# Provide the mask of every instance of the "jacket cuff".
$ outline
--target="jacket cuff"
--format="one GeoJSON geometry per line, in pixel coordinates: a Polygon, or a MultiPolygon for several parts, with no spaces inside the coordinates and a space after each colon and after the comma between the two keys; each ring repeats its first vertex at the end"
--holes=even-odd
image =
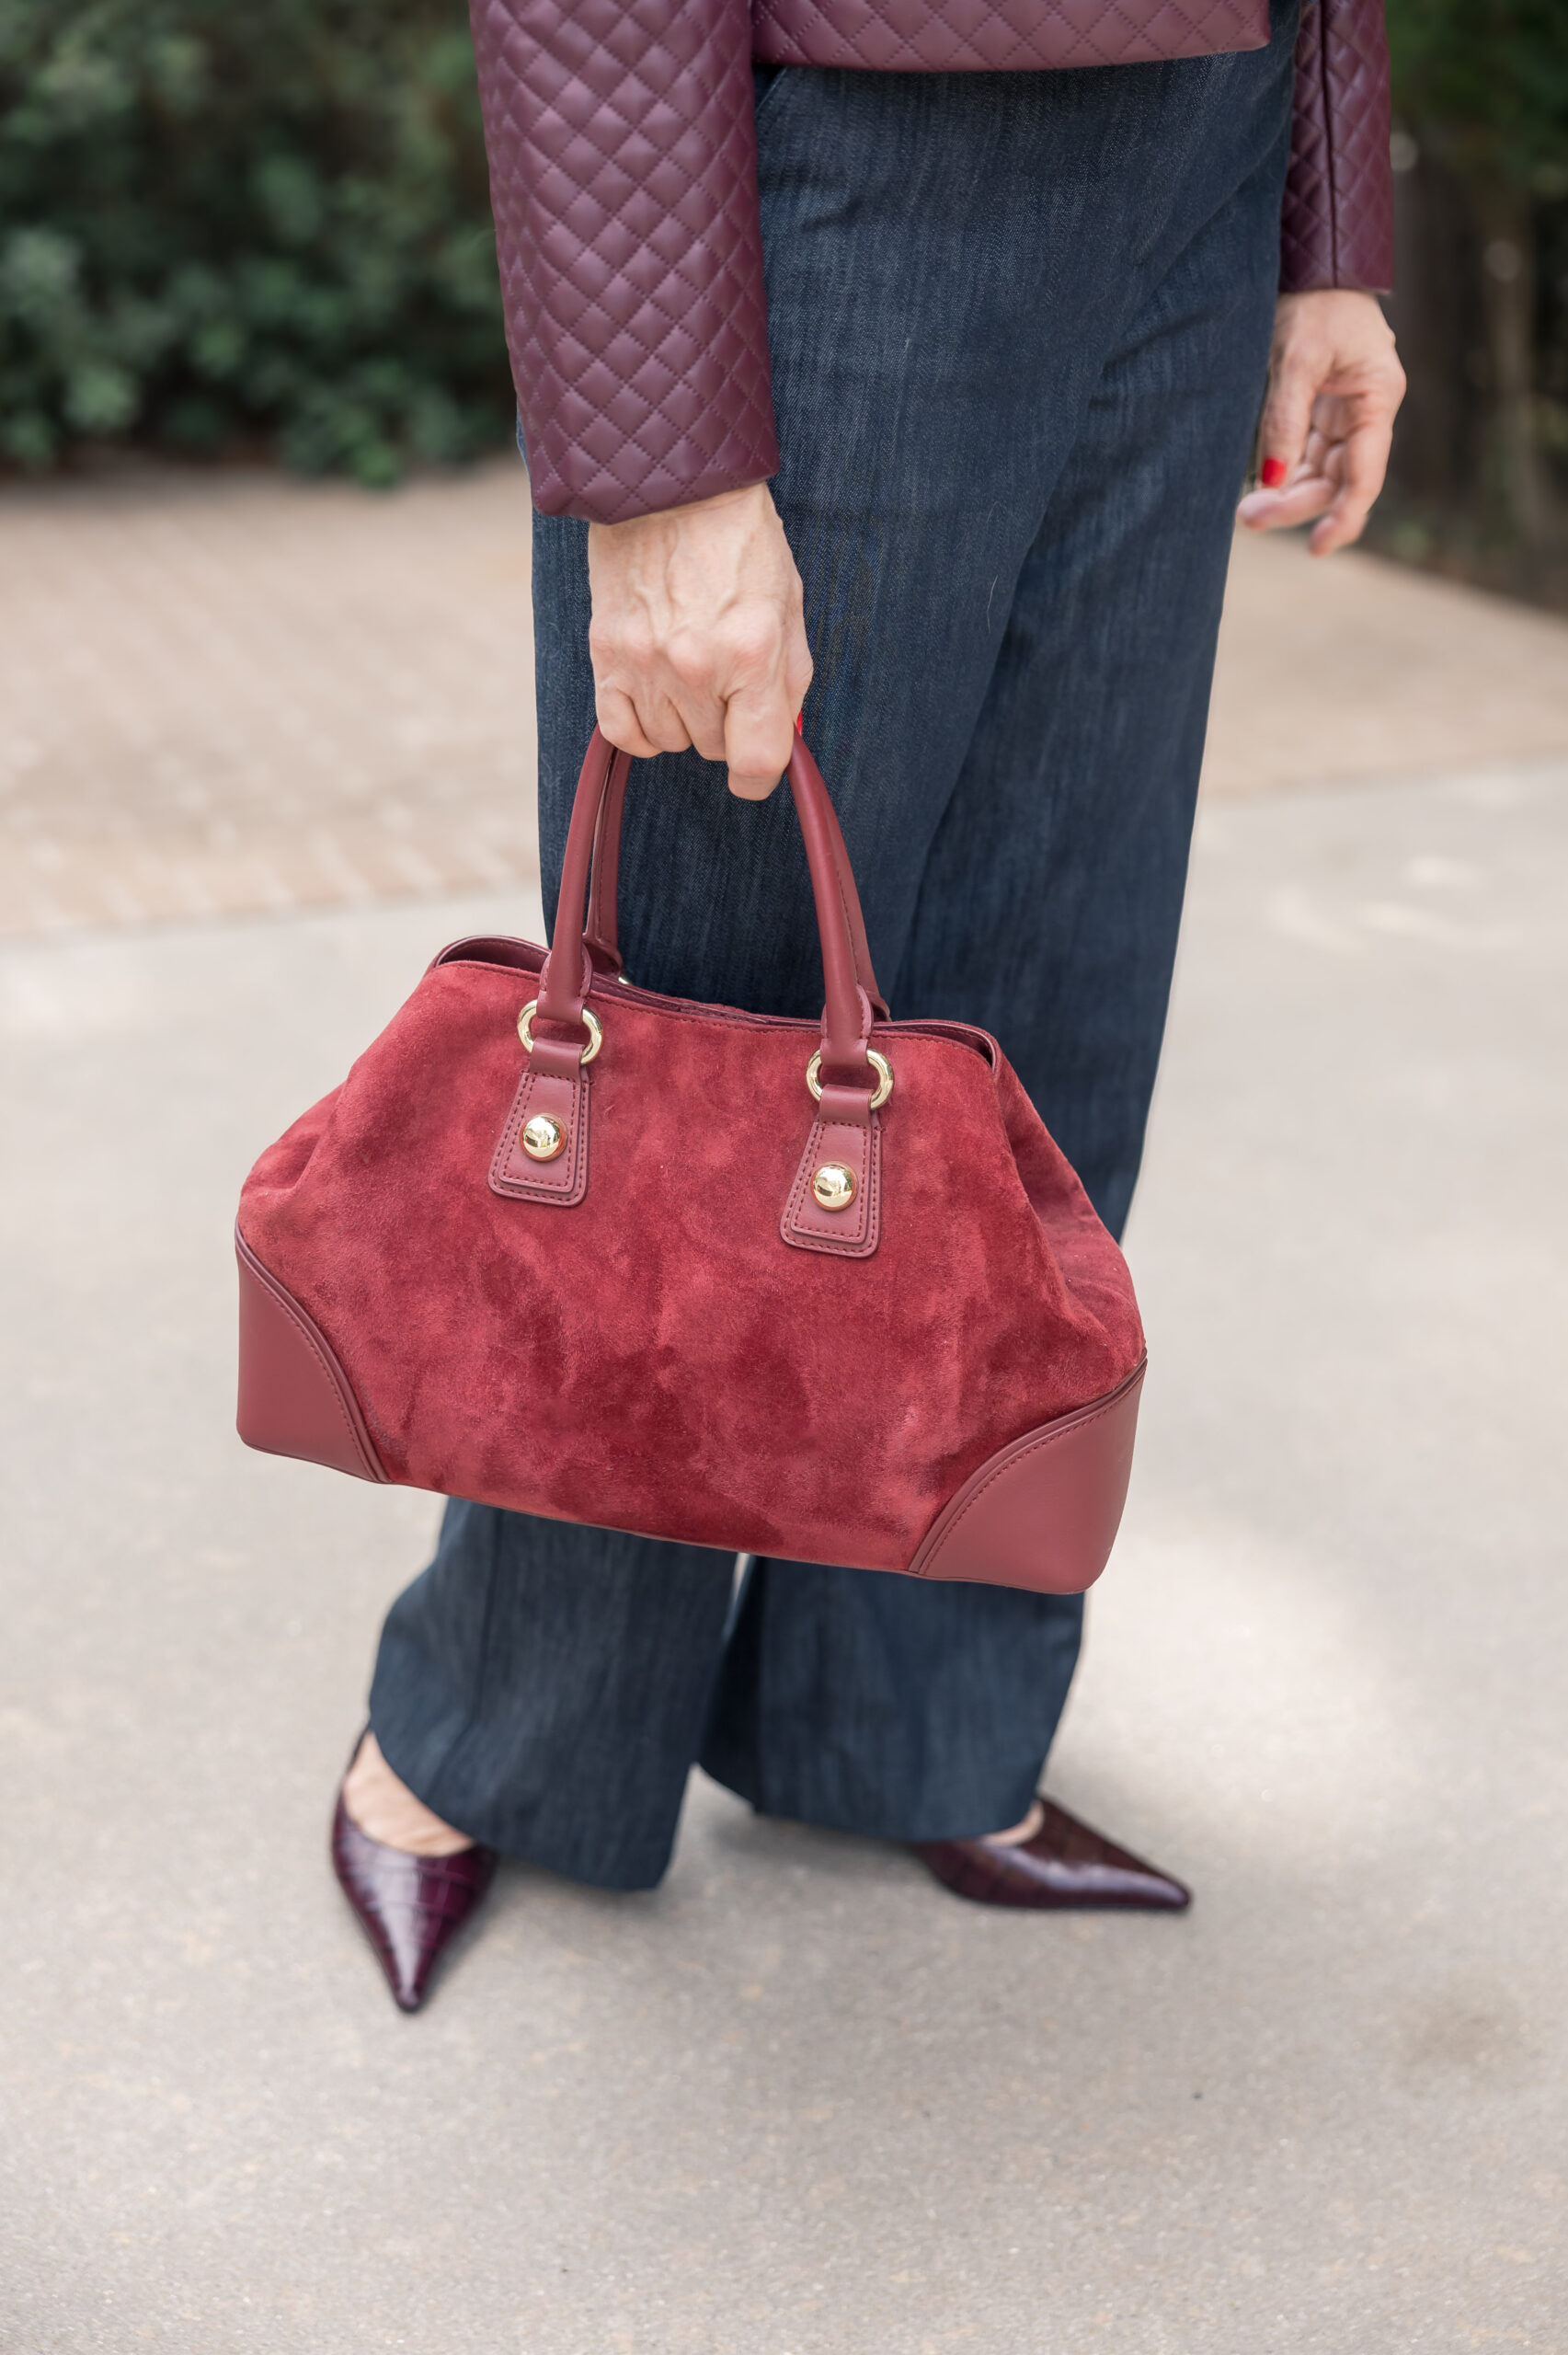
{"type": "Polygon", "coordinates": [[[779,467],[768,358],[748,0],[677,0],[662,14],[657,39],[620,0],[471,0],[508,340],[538,509],[613,523],[766,478],[779,467]]]}
{"type": "Polygon", "coordinates": [[[1389,55],[1382,0],[1307,0],[1297,47],[1292,151],[1282,211],[1281,289],[1288,293],[1339,287],[1387,293],[1392,286],[1393,222],[1389,55]]]}

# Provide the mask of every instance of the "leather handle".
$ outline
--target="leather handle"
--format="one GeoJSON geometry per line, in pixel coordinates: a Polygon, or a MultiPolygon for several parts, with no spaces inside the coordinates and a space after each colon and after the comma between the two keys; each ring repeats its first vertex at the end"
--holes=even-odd
{"type": "MultiPolygon", "coordinates": [[[[584,912],[596,863],[601,879],[599,923],[592,933],[607,963],[620,964],[613,932],[605,939],[606,866],[618,881],[619,823],[631,757],[611,747],[596,726],[580,773],[563,863],[560,896],[550,951],[540,979],[538,1007],[533,1028],[535,1063],[551,1067],[581,1047],[581,1010],[592,980],[591,949],[585,945],[584,912]]],[[[877,1079],[864,1054],[875,1010],[887,1014],[880,996],[862,983],[857,943],[864,940],[864,921],[841,835],[824,782],[802,740],[795,738],[787,775],[806,846],[821,946],[825,993],[821,1082],[870,1096],[877,1079]]],[[[863,962],[869,976],[868,950],[863,962]]]]}
{"type": "MultiPolygon", "coordinates": [[[[592,849],[585,942],[596,971],[622,972],[623,965],[618,938],[619,867],[625,791],[630,771],[630,756],[614,762],[602,802],[592,849]]],[[[891,1019],[889,1005],[879,991],[873,968],[863,912],[841,825],[824,785],[830,841],[839,892],[849,925],[857,980],[879,1019],[891,1019]]]]}

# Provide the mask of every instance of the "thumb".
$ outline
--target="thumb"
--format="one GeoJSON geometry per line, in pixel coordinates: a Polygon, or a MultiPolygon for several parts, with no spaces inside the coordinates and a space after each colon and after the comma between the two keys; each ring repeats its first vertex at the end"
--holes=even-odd
{"type": "Polygon", "coordinates": [[[1284,358],[1272,374],[1260,428],[1258,479],[1264,488],[1276,490],[1289,482],[1303,459],[1317,388],[1315,373],[1299,354],[1292,353],[1284,358]]]}

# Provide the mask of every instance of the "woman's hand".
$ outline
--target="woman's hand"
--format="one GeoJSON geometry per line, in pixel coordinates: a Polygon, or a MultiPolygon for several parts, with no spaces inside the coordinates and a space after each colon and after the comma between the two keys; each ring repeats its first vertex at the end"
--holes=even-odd
{"type": "Polygon", "coordinates": [[[1384,481],[1395,414],[1404,395],[1405,378],[1390,328],[1375,296],[1356,292],[1331,290],[1280,296],[1276,311],[1268,393],[1261,428],[1260,487],[1240,501],[1238,517],[1250,529],[1261,531],[1296,525],[1320,516],[1309,544],[1311,554],[1321,557],[1356,541],[1384,481]]]}
{"type": "Polygon", "coordinates": [[[728,763],[730,791],[744,798],[761,799],[773,791],[789,761],[795,718],[813,672],[805,632],[801,580],[765,482],[616,524],[589,527],[589,563],[592,609],[589,638],[599,724],[610,742],[639,758],[693,746],[705,759],[728,763]]]}

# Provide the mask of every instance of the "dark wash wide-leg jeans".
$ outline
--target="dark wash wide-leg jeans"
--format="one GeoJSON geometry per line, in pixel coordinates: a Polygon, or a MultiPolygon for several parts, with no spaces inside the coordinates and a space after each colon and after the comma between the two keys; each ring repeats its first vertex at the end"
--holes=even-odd
{"type": "MultiPolygon", "coordinates": [[[[757,75],[761,188],[782,468],[774,492],[804,578],[815,670],[806,729],[838,805],[864,902],[876,967],[898,1016],[955,1016],[994,1031],[1113,1232],[1129,1205],[1165,1018],[1231,522],[1261,396],[1276,274],[1296,10],[1281,0],[1266,52],[1111,70],[933,76],[782,69],[757,75]]],[[[442,1818],[501,1849],[608,1887],[648,1887],[664,1872],[692,1761],[766,1812],[901,1841],[977,1834],[1021,1819],[1037,1785],[1081,1641],[1079,1602],[784,1561],[756,1562],[732,1614],[732,1557],[453,1502],[433,1562],[389,1614],[372,1686],[372,1721],[393,1767],[442,1818]]],[[[784,1015],[814,1016],[823,993],[807,874],[787,790],[759,806],[732,800],[720,772],[688,753],[633,772],[622,874],[622,940],[630,973],[649,988],[784,1015]]],[[[534,535],[541,817],[547,897],[553,903],[575,781],[593,717],[584,524],[540,517],[534,535]]]]}

